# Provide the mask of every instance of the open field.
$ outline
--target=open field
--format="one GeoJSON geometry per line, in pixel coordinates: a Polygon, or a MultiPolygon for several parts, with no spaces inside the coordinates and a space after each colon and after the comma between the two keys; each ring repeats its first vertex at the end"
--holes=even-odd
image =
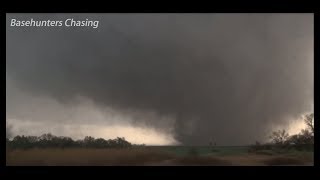
{"type": "Polygon", "coordinates": [[[7,166],[39,166],[81,166],[85,165],[96,166],[102,166],[117,165],[121,166],[126,165],[168,166],[173,165],[210,165],[217,166],[242,165],[246,166],[255,165],[259,166],[272,165],[313,165],[313,152],[297,151],[291,151],[284,153],[265,152],[257,153],[248,153],[248,147],[196,147],[174,146],[149,146],[145,147],[137,147],[125,149],[93,149],[77,148],[57,149],[51,148],[49,149],[7,150],[7,166]]]}

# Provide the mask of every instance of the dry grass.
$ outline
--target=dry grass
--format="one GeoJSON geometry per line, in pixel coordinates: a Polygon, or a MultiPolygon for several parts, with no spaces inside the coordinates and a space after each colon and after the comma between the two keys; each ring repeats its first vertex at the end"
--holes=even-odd
{"type": "Polygon", "coordinates": [[[105,166],[116,165],[120,166],[127,165],[133,166],[138,165],[158,166],[181,165],[202,165],[217,166],[240,165],[248,166],[285,165],[312,165],[313,159],[302,157],[279,155],[261,155],[255,154],[219,156],[209,156],[190,155],[179,157],[164,151],[153,149],[146,147],[138,147],[140,148],[120,149],[84,149],[80,148],[66,149],[41,149],[19,150],[7,150],[7,165],[10,166],[83,166],[87,165],[90,166],[105,166]]]}
{"type": "Polygon", "coordinates": [[[214,157],[198,156],[194,156],[176,157],[175,155],[162,151],[152,149],[144,148],[120,149],[74,149],[42,149],[16,150],[7,152],[7,165],[10,166],[70,166],[68,165],[81,166],[85,165],[92,166],[125,165],[198,165],[230,165],[229,162],[214,157]]]}
{"type": "Polygon", "coordinates": [[[306,162],[302,159],[295,157],[283,157],[279,156],[281,157],[274,157],[264,160],[264,162],[265,164],[270,166],[279,165],[305,165],[308,163],[306,162]]]}
{"type": "Polygon", "coordinates": [[[176,164],[179,165],[188,165],[197,166],[201,165],[210,166],[225,166],[232,165],[231,162],[230,162],[227,160],[219,158],[207,156],[188,156],[180,158],[179,157],[176,161],[176,164]]]}
{"type": "Polygon", "coordinates": [[[20,150],[16,150],[12,151],[7,154],[7,165],[20,166],[27,165],[34,166],[32,165],[59,166],[67,166],[71,165],[78,166],[88,165],[92,166],[111,165],[143,165],[146,163],[171,159],[173,155],[163,152],[151,150],[145,148],[127,149],[84,149],[76,148],[74,149],[40,149],[20,150]]]}
{"type": "Polygon", "coordinates": [[[249,155],[235,156],[227,156],[222,158],[231,162],[232,162],[232,165],[243,166],[263,166],[282,165],[286,165],[284,166],[291,165],[311,165],[313,164],[313,160],[305,157],[300,157],[284,155],[267,155],[247,154],[249,155]]]}
{"type": "Polygon", "coordinates": [[[263,155],[255,155],[250,154],[246,155],[231,155],[222,157],[223,159],[228,161],[231,162],[232,165],[237,166],[264,166],[265,164],[263,162],[264,160],[269,158],[269,156],[263,155]]]}

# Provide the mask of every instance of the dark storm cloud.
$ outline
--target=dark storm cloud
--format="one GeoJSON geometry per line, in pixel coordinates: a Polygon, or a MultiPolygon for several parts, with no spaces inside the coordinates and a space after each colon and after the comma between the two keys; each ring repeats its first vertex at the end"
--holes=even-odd
{"type": "MultiPolygon", "coordinates": [[[[19,88],[39,96],[49,96],[67,104],[72,104],[75,96],[79,95],[91,98],[98,106],[110,106],[119,110],[134,109],[149,111],[154,111],[160,115],[171,115],[175,117],[175,137],[184,144],[206,144],[212,139],[221,144],[237,144],[248,143],[263,137],[268,125],[285,123],[287,117],[296,117],[309,110],[313,102],[313,15],[309,14],[122,14],[78,15],[74,14],[60,15],[35,15],[9,14],[7,18],[8,24],[11,18],[26,20],[31,19],[64,19],[68,18],[100,20],[99,28],[94,29],[86,27],[78,28],[55,27],[37,28],[7,27],[7,75],[14,80],[19,88]]],[[[136,118],[137,124],[142,123],[162,129],[168,128],[157,124],[156,119],[136,118]]]]}

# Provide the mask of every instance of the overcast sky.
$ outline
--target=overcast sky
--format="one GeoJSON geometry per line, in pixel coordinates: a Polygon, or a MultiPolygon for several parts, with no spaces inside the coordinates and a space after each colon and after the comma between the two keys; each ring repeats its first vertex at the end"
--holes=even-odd
{"type": "Polygon", "coordinates": [[[86,135],[105,138],[124,137],[131,142],[162,145],[179,143],[208,145],[210,141],[214,141],[219,145],[241,145],[264,139],[272,129],[297,124],[301,115],[313,111],[313,33],[313,14],[7,14],[6,43],[6,109],[7,120],[13,134],[37,135],[50,132],[54,134],[82,138],[86,135]],[[68,18],[79,20],[99,20],[99,27],[95,29],[91,27],[9,27],[11,18],[19,20],[64,20],[68,18]]]}

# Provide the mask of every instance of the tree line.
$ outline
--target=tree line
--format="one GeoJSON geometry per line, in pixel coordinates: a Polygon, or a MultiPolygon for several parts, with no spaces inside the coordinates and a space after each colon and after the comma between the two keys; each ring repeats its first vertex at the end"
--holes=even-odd
{"type": "Polygon", "coordinates": [[[84,139],[78,140],[73,140],[72,138],[63,136],[57,136],[53,135],[50,133],[47,134],[44,134],[40,136],[23,136],[25,135],[20,136],[20,135],[16,136],[11,140],[10,141],[7,137],[6,140],[6,144],[8,148],[14,149],[43,148],[127,148],[132,146],[134,145],[127,141],[122,137],[116,137],[118,138],[106,140],[102,138],[95,138],[90,136],[86,136],[84,139]]]}
{"type": "Polygon", "coordinates": [[[304,121],[307,127],[306,129],[302,129],[299,134],[295,134],[290,136],[285,129],[272,132],[270,136],[269,135],[270,142],[263,144],[259,142],[256,142],[251,148],[252,151],[264,150],[279,149],[286,150],[286,149],[307,150],[313,150],[314,146],[314,114],[312,113],[304,116],[304,121]]]}

